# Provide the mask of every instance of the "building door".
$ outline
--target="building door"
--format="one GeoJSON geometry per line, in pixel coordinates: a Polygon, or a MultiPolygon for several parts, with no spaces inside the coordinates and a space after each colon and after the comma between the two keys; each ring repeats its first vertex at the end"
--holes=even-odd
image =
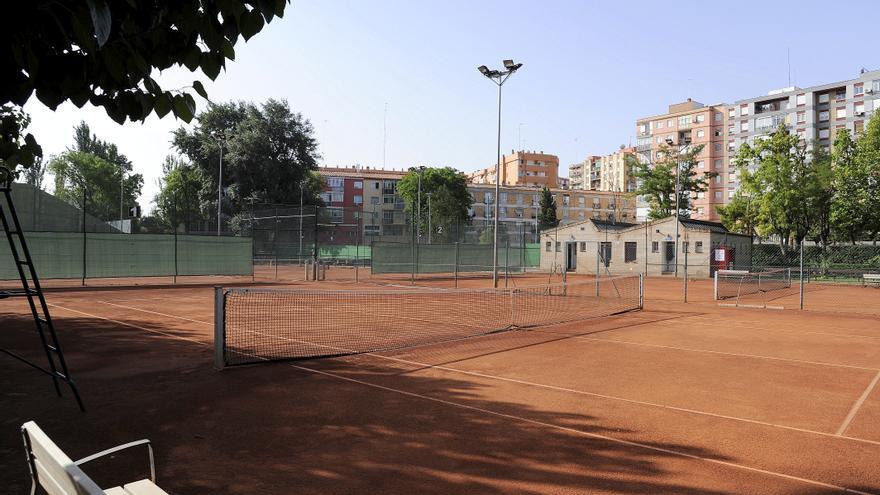
{"type": "Polygon", "coordinates": [[[577,242],[570,242],[566,244],[566,271],[570,271],[572,272],[576,271],[577,263],[577,242]]]}
{"type": "Polygon", "coordinates": [[[599,249],[600,263],[606,268],[610,266],[612,253],[612,242],[599,242],[599,249]]]}
{"type": "Polygon", "coordinates": [[[671,241],[666,241],[664,249],[663,268],[663,273],[670,273],[675,271],[675,243],[671,241]]]}

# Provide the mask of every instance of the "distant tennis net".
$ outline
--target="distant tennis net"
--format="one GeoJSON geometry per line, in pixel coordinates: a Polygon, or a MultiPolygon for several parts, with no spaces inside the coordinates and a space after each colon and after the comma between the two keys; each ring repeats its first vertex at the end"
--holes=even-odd
{"type": "Polygon", "coordinates": [[[572,283],[508,289],[425,289],[329,290],[252,288],[217,288],[215,294],[215,364],[219,367],[268,361],[328,357],[420,346],[478,336],[511,329],[524,328],[596,318],[638,309],[642,304],[642,285],[640,276],[624,276],[572,283]]]}
{"type": "Polygon", "coordinates": [[[742,297],[748,295],[786,289],[791,287],[791,268],[777,268],[758,271],[734,270],[718,270],[715,274],[715,299],[718,300],[742,297]]]}

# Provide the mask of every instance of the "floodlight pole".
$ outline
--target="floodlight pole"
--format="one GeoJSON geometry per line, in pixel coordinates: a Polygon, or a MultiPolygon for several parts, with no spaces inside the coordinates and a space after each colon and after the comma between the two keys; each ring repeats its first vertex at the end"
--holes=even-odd
{"type": "MultiPolygon", "coordinates": [[[[679,145],[678,153],[676,157],[675,193],[675,237],[674,248],[675,252],[674,257],[675,262],[674,273],[676,279],[678,275],[679,257],[679,234],[680,212],[680,177],[681,163],[680,156],[683,150],[686,149],[689,144],[688,142],[683,145],[679,145]]],[[[672,146],[672,140],[667,138],[666,142],[668,146],[672,146]]]]}
{"type": "MultiPolygon", "coordinates": [[[[298,257],[301,262],[303,259],[302,254],[303,236],[303,216],[304,214],[303,207],[304,185],[306,178],[299,182],[301,192],[300,197],[299,224],[299,244],[298,257]]],[[[315,220],[317,223],[317,213],[315,216],[315,220]]],[[[276,222],[277,224],[277,217],[276,222]]]]}
{"type": "Polygon", "coordinates": [[[223,152],[223,148],[226,142],[225,135],[220,134],[219,137],[213,136],[218,143],[219,149],[219,161],[218,184],[218,193],[217,216],[217,237],[221,236],[221,214],[222,196],[222,192],[223,152]]]}
{"type": "Polygon", "coordinates": [[[432,232],[431,209],[431,199],[432,193],[428,191],[427,195],[428,217],[428,244],[432,244],[432,232]]]}
{"type": "Polygon", "coordinates": [[[514,72],[520,68],[522,64],[514,64],[512,60],[504,60],[504,65],[507,70],[500,71],[494,70],[490,70],[485,66],[479,67],[480,72],[498,86],[498,114],[497,137],[497,159],[495,169],[495,185],[493,233],[493,287],[498,288],[498,238],[499,216],[500,176],[501,160],[501,122],[502,100],[502,87],[504,83],[514,72]]]}
{"type": "Polygon", "coordinates": [[[125,170],[120,167],[121,174],[120,181],[120,223],[119,230],[122,231],[122,225],[124,217],[123,210],[124,185],[124,178],[125,170]]]}

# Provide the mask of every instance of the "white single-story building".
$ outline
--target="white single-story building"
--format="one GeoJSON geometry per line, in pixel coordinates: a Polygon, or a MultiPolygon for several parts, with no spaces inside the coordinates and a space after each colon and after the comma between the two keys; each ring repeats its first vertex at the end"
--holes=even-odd
{"type": "Polygon", "coordinates": [[[639,224],[615,222],[592,219],[542,231],[540,235],[541,249],[540,267],[544,271],[563,271],[590,274],[612,274],[683,275],[685,270],[690,278],[712,278],[716,269],[750,269],[752,240],[750,236],[730,233],[721,223],[679,218],[679,255],[676,261],[675,232],[675,217],[668,218],[639,224]]]}

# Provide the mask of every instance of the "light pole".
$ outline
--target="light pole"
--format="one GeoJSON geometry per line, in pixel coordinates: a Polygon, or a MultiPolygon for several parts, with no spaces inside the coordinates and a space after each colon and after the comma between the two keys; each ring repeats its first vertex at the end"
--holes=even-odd
{"type": "Polygon", "coordinates": [[[431,199],[432,193],[428,191],[427,195],[428,215],[428,244],[432,244],[432,230],[431,207],[431,199]]]}
{"type": "Polygon", "coordinates": [[[219,161],[218,184],[218,193],[217,216],[217,236],[221,236],[221,215],[222,193],[222,180],[223,164],[222,160],[223,156],[223,148],[226,143],[226,138],[224,133],[210,134],[217,142],[219,147],[219,161]]]}
{"type": "Polygon", "coordinates": [[[493,238],[493,287],[497,288],[498,284],[497,276],[498,248],[498,230],[500,183],[501,149],[500,145],[501,137],[501,98],[502,94],[501,90],[504,83],[508,78],[522,66],[522,64],[516,64],[511,59],[507,59],[502,61],[506,70],[490,70],[484,65],[477,68],[480,72],[498,86],[498,115],[497,138],[497,158],[495,172],[495,196],[493,238]]]}
{"type": "MultiPolygon", "coordinates": [[[[675,227],[674,258],[675,262],[674,271],[676,278],[678,275],[679,234],[680,212],[680,173],[681,165],[680,156],[682,152],[689,144],[687,141],[684,145],[679,145],[676,160],[675,189],[675,227]]],[[[670,147],[674,145],[674,144],[671,138],[666,138],[666,144],[670,147]]]]}
{"type": "Polygon", "coordinates": [[[119,221],[120,219],[119,228],[121,232],[123,229],[123,223],[124,217],[123,208],[124,186],[124,178],[125,170],[120,167],[120,214],[119,221]]]}
{"type": "MultiPolygon", "coordinates": [[[[300,199],[299,222],[299,244],[298,257],[300,262],[304,262],[302,254],[303,236],[304,238],[303,229],[303,214],[304,216],[303,206],[304,186],[306,181],[305,177],[304,179],[300,181],[300,199]]],[[[317,223],[317,213],[315,216],[315,220],[317,223]]]]}

